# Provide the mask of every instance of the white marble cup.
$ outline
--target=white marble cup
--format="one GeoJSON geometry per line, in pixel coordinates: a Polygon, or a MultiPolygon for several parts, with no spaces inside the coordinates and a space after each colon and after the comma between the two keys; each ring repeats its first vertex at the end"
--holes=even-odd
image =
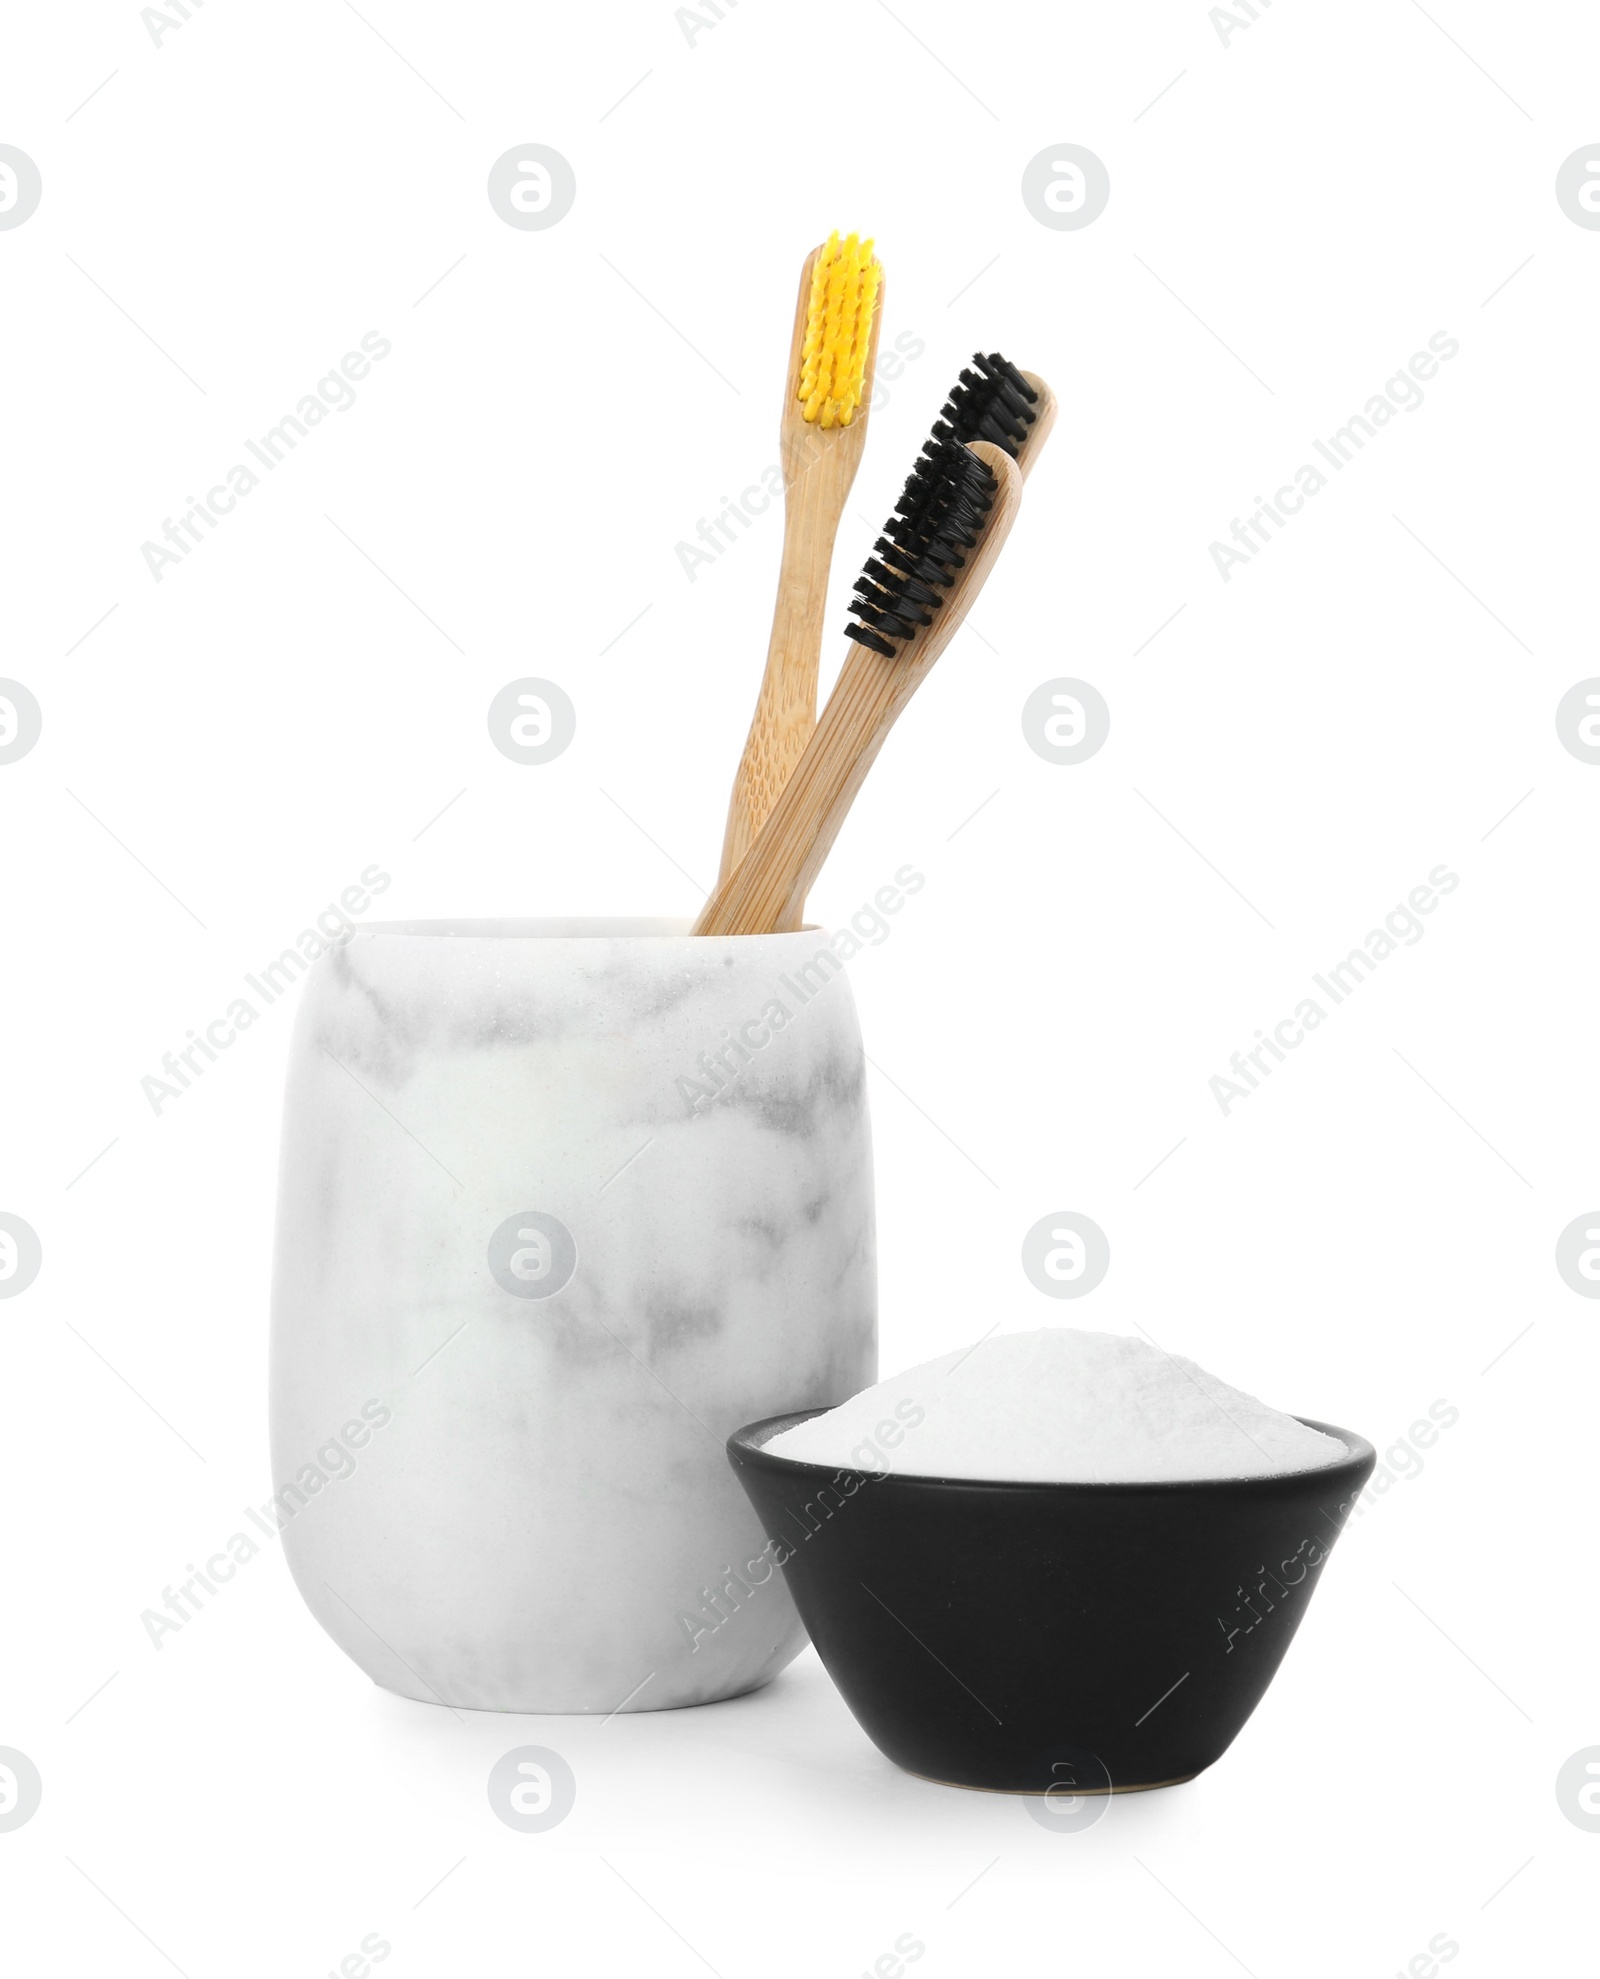
{"type": "Polygon", "coordinates": [[[721,1446],[734,1427],[777,1412],[837,1403],[877,1378],[873,1193],[863,1054],[850,988],[822,934],[692,939],[679,922],[577,920],[366,925],[319,961],[306,980],[291,1051],[282,1151],[271,1349],[272,1464],[284,1549],[302,1596],[326,1631],[378,1683],[403,1695],[456,1707],[557,1714],[656,1709],[713,1701],[761,1686],[804,1646],[804,1630],[721,1446]]]}

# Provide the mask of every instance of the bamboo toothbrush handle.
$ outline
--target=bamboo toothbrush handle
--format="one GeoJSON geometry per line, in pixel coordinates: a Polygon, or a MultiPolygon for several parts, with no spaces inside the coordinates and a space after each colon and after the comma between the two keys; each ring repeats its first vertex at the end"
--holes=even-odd
{"type": "Polygon", "coordinates": [[[724,879],[738,867],[801,756],[815,726],[819,660],[831,560],[842,508],[859,461],[860,445],[817,444],[809,427],[796,420],[800,433],[784,433],[785,509],[782,562],[765,670],[750,729],[733,783],[720,870],[724,879]]]}
{"type": "Polygon", "coordinates": [[[972,448],[997,478],[995,500],[983,533],[933,622],[890,658],[853,643],[819,723],[744,860],[713,894],[692,931],[705,936],[779,931],[797,924],[805,899],[886,736],[966,616],[1013,524],[1023,486],[1017,464],[999,448],[978,442],[972,448]]]}
{"type": "Polygon", "coordinates": [[[784,819],[779,821],[770,889],[759,906],[764,918],[784,888],[784,873],[795,875],[771,921],[772,931],[797,932],[802,925],[806,898],[897,716],[908,699],[898,662],[852,646],[817,728],[817,748],[794,774],[802,779],[784,819]]]}

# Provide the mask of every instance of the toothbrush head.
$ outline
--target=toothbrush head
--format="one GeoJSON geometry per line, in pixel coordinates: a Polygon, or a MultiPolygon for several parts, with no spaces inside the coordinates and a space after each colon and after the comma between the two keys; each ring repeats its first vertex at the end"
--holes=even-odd
{"type": "Polygon", "coordinates": [[[987,355],[975,352],[971,367],[963,369],[933,429],[935,438],[950,438],[965,444],[975,440],[988,440],[1016,458],[1037,418],[1038,394],[1019,370],[996,351],[987,355]]]}
{"type": "Polygon", "coordinates": [[[882,268],[873,253],[873,242],[852,233],[842,240],[836,230],[815,256],[796,389],[804,420],[826,428],[851,425],[862,399],[871,345],[871,334],[882,268]]]}

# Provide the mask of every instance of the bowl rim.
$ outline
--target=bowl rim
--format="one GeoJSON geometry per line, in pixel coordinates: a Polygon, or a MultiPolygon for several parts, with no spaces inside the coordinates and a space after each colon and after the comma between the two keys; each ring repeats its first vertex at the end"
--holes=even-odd
{"type": "Polygon", "coordinates": [[[1317,1419],[1293,1416],[1302,1425],[1343,1441],[1347,1454],[1326,1464],[1306,1469],[1219,1477],[1136,1480],[1030,1480],[951,1476],[935,1473],[867,1471],[847,1465],[828,1465],[769,1453],[762,1445],[772,1436],[831,1410],[826,1406],[785,1412],[743,1425],[726,1439],[725,1450],[735,1466],[751,1463],[780,1475],[828,1480],[844,1477],[881,1486],[936,1486],[996,1493],[1033,1493],[1107,1495],[1171,1494],[1175,1492],[1260,1490],[1266,1494],[1312,1480],[1363,1481],[1378,1461],[1375,1446],[1359,1434],[1317,1419]]]}

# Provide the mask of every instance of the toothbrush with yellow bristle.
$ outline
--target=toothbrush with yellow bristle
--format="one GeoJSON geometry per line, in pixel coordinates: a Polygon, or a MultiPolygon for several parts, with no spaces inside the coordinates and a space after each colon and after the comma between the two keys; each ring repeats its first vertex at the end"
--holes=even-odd
{"type": "Polygon", "coordinates": [[[819,662],[828,579],[837,528],[862,455],[873,384],[884,281],[871,241],[836,233],[807,257],[800,279],[780,426],[785,522],[781,567],[766,665],[749,735],[734,779],[720,871],[724,879],[738,868],[815,729],[819,662]]]}

